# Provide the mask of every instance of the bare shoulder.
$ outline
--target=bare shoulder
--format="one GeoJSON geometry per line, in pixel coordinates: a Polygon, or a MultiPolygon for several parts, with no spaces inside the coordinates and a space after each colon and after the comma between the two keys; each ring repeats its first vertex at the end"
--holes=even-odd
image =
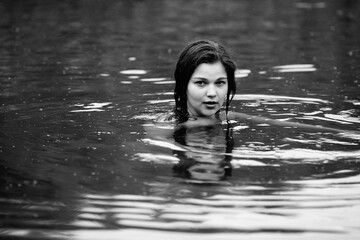
{"type": "Polygon", "coordinates": [[[220,116],[221,120],[250,120],[255,118],[257,117],[248,114],[237,112],[230,111],[227,113],[224,112],[220,113],[220,116]]]}
{"type": "Polygon", "coordinates": [[[322,125],[313,125],[302,123],[289,121],[285,121],[259,116],[250,115],[245,113],[233,112],[228,112],[228,114],[225,114],[226,120],[242,120],[251,122],[256,123],[261,123],[261,124],[265,123],[273,126],[286,127],[301,129],[307,131],[316,131],[327,132],[346,133],[350,131],[335,128],[320,126],[322,125]]]}
{"type": "Polygon", "coordinates": [[[175,123],[176,121],[175,114],[172,112],[165,112],[167,113],[163,113],[159,114],[155,120],[156,123],[175,123]]]}
{"type": "Polygon", "coordinates": [[[174,131],[175,123],[175,118],[173,113],[171,112],[167,112],[169,113],[163,113],[158,115],[154,121],[150,122],[147,123],[142,126],[144,126],[146,135],[152,139],[163,140],[165,140],[171,137],[174,131]]]}

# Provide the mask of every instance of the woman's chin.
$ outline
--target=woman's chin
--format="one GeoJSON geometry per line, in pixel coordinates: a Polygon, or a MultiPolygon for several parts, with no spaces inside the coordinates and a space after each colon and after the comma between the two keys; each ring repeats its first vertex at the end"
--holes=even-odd
{"type": "Polygon", "coordinates": [[[188,116],[193,117],[210,118],[214,116],[219,110],[219,108],[201,108],[203,109],[198,109],[198,110],[195,114],[195,110],[193,114],[190,111],[188,116]]]}
{"type": "Polygon", "coordinates": [[[219,109],[210,109],[212,110],[207,110],[203,111],[202,116],[203,117],[207,117],[209,118],[214,116],[218,110],[219,109]]]}

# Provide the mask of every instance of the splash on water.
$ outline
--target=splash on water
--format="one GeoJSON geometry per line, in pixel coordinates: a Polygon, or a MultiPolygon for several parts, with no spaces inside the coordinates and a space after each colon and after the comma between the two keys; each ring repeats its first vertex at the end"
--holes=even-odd
{"type": "Polygon", "coordinates": [[[274,66],[273,69],[275,71],[284,73],[291,72],[295,73],[298,72],[313,72],[317,70],[313,64],[290,64],[292,65],[288,65],[274,66]]]}
{"type": "Polygon", "coordinates": [[[119,72],[120,74],[129,75],[143,75],[147,73],[147,71],[139,69],[130,69],[128,70],[123,70],[119,72]]]}
{"type": "Polygon", "coordinates": [[[248,77],[251,72],[251,70],[245,69],[237,69],[235,72],[235,78],[243,78],[248,77]]]}
{"type": "Polygon", "coordinates": [[[79,107],[83,109],[81,109],[72,110],[69,112],[100,112],[105,111],[104,108],[111,108],[111,106],[112,102],[102,102],[104,103],[99,103],[81,104],[77,104],[70,106],[73,107],[79,107]]]}

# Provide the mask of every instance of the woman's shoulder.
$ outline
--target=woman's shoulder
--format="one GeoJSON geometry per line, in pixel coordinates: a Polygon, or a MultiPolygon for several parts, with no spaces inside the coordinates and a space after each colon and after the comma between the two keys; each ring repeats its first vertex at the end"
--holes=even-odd
{"type": "Polygon", "coordinates": [[[173,111],[169,111],[169,112],[159,114],[155,120],[155,122],[165,122],[174,123],[176,122],[176,118],[174,113],[173,111]]]}
{"type": "Polygon", "coordinates": [[[249,120],[254,118],[254,116],[244,113],[236,112],[232,111],[226,112],[228,113],[223,112],[220,114],[220,118],[223,120],[249,120]]]}

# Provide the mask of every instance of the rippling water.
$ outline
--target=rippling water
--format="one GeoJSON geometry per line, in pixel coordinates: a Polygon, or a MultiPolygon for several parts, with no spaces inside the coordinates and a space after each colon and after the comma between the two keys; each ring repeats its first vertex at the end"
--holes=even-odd
{"type": "Polygon", "coordinates": [[[1,1],[0,6],[0,184],[0,239],[144,239],[240,239],[358,239],[360,235],[360,149],[359,46],[360,4],[356,1],[185,1],[90,1],[1,1]],[[178,55],[186,43],[198,38],[210,38],[225,43],[237,64],[236,79],[238,88],[231,110],[288,122],[304,123],[313,126],[322,126],[323,130],[306,127],[286,127],[255,121],[234,121],[176,130],[172,124],[154,122],[157,116],[170,110],[174,104],[172,94],[174,83],[172,75],[178,55]]]}

